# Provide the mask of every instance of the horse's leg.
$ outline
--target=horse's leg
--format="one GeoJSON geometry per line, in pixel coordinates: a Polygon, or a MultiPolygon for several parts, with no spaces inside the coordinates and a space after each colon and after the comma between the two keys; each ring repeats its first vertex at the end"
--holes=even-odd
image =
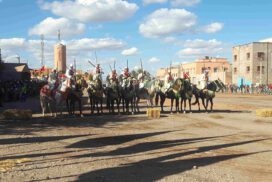
{"type": "Polygon", "coordinates": [[[211,99],[207,98],[206,99],[206,112],[207,112],[209,101],[211,99]]]}
{"type": "Polygon", "coordinates": [[[185,98],[181,97],[181,101],[180,104],[181,108],[181,112],[183,112],[183,105],[184,99],[185,98]]]}
{"type": "Polygon", "coordinates": [[[204,109],[206,110],[206,106],[204,100],[205,102],[204,98],[201,98],[204,109]]]}
{"type": "Polygon", "coordinates": [[[159,96],[159,94],[156,94],[155,97],[155,106],[158,106],[159,96]]]}
{"type": "Polygon", "coordinates": [[[111,112],[114,113],[115,112],[114,109],[114,103],[115,99],[111,99],[111,112]]]}
{"type": "Polygon", "coordinates": [[[118,115],[120,115],[120,102],[118,98],[117,97],[116,102],[118,111],[118,115]]]}
{"type": "Polygon", "coordinates": [[[160,99],[161,112],[164,112],[163,106],[166,98],[163,96],[161,96],[160,99]]]}
{"type": "Polygon", "coordinates": [[[213,110],[213,98],[210,99],[211,105],[210,111],[212,112],[213,110]]]}
{"type": "Polygon", "coordinates": [[[189,101],[189,105],[190,113],[192,113],[191,106],[191,98],[189,98],[188,101],[189,101]]]}
{"type": "Polygon", "coordinates": [[[170,113],[173,114],[172,110],[173,106],[174,99],[172,97],[171,99],[171,106],[170,113]]]}
{"type": "Polygon", "coordinates": [[[136,107],[133,107],[135,102],[134,101],[133,97],[130,102],[131,102],[131,112],[132,110],[131,114],[134,115],[134,108],[136,107]]]}
{"type": "Polygon", "coordinates": [[[184,109],[183,113],[186,114],[186,103],[187,99],[185,97],[184,100],[184,109]]]}
{"type": "Polygon", "coordinates": [[[140,112],[139,104],[140,100],[140,98],[137,98],[136,101],[137,112],[140,112]]]}
{"type": "Polygon", "coordinates": [[[197,100],[198,108],[199,112],[200,110],[200,106],[199,97],[197,100]]]}
{"type": "Polygon", "coordinates": [[[179,113],[179,98],[176,98],[175,103],[176,101],[176,112],[179,113]]]}
{"type": "Polygon", "coordinates": [[[103,114],[103,97],[101,97],[100,100],[100,106],[101,114],[103,114]]]}

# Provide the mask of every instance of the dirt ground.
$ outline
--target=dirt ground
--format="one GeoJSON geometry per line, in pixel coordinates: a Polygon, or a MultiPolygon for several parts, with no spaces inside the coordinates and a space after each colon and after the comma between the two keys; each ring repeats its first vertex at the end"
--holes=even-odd
{"type": "MultiPolygon", "coordinates": [[[[53,119],[49,118],[42,118],[37,113],[31,121],[8,121],[0,120],[0,181],[10,182],[23,181],[99,181],[107,182],[122,181],[136,182],[145,181],[178,181],[199,182],[204,181],[213,182],[237,182],[272,181],[272,118],[263,118],[255,116],[255,110],[259,108],[272,108],[272,96],[217,95],[215,99],[214,113],[197,112],[182,114],[175,114],[163,113],[160,119],[147,119],[144,113],[135,115],[87,115],[83,118],[73,118],[65,117],[53,119]]],[[[194,110],[198,109],[194,106],[194,110]]]]}

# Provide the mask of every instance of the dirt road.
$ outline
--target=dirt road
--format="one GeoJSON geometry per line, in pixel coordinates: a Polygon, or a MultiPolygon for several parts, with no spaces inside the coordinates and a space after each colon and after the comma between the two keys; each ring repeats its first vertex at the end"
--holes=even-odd
{"type": "Polygon", "coordinates": [[[272,181],[272,118],[262,118],[255,116],[255,109],[272,107],[272,96],[266,96],[218,95],[215,100],[215,112],[211,113],[165,114],[159,120],[149,120],[142,114],[131,116],[119,115],[88,116],[84,118],[68,118],[46,119],[37,117],[29,121],[0,121],[0,176],[0,181],[8,181],[12,182],[21,181],[115,181],[196,181],[250,182],[257,181],[272,181]]]}

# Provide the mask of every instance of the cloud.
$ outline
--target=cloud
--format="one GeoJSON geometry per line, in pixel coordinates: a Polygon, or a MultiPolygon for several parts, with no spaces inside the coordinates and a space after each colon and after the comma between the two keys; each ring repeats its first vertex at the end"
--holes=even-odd
{"type": "Polygon", "coordinates": [[[271,38],[268,38],[264,39],[258,41],[260,42],[272,42],[272,36],[271,38]]]}
{"type": "Polygon", "coordinates": [[[143,0],[143,4],[145,5],[157,3],[163,4],[161,3],[171,2],[169,3],[173,6],[181,6],[186,7],[193,6],[200,3],[202,1],[200,0],[143,0]]]}
{"type": "Polygon", "coordinates": [[[208,40],[197,39],[195,40],[188,40],[184,42],[184,48],[177,52],[178,57],[181,58],[197,58],[205,56],[214,56],[223,51],[223,46],[222,42],[215,40],[216,39],[208,40]]]}
{"type": "Polygon", "coordinates": [[[67,48],[68,46],[70,50],[77,51],[82,51],[99,50],[115,50],[123,48],[125,45],[125,43],[123,41],[114,39],[112,38],[91,39],[92,38],[82,38],[84,39],[72,40],[67,42],[67,48]]]}
{"type": "Polygon", "coordinates": [[[200,3],[202,1],[200,0],[171,0],[171,5],[176,6],[185,6],[190,7],[188,6],[193,6],[200,3]]]}
{"type": "Polygon", "coordinates": [[[121,54],[125,56],[130,56],[139,54],[139,50],[135,47],[131,47],[133,48],[127,49],[122,51],[121,54]]]}
{"type": "MultiPolygon", "coordinates": [[[[76,57],[80,59],[80,60],[84,60],[89,59],[91,55],[91,51],[95,50],[108,51],[120,50],[126,46],[126,42],[112,38],[102,38],[98,39],[84,38],[82,39],[78,39],[70,40],[65,42],[67,50],[67,60],[68,62],[72,60],[76,57]]],[[[40,40],[32,39],[28,40],[21,38],[12,38],[10,39],[0,39],[0,46],[3,51],[3,58],[8,57],[15,54],[23,55],[24,58],[28,57],[30,61],[31,67],[39,67],[41,58],[41,44],[40,40]]],[[[56,43],[56,41],[50,40],[44,40],[44,48],[45,62],[46,66],[52,67],[54,63],[54,46],[56,43]]]]}
{"type": "Polygon", "coordinates": [[[224,24],[222,23],[214,22],[216,23],[212,23],[201,28],[200,29],[201,32],[208,33],[215,33],[222,30],[224,26],[224,24]]]}
{"type": "Polygon", "coordinates": [[[156,63],[160,62],[160,59],[156,57],[153,57],[149,59],[148,62],[151,63],[156,63]]]}
{"type": "Polygon", "coordinates": [[[143,0],[143,4],[146,5],[157,3],[161,3],[159,4],[164,3],[165,3],[169,0],[143,0]]]}
{"type": "Polygon", "coordinates": [[[86,26],[85,25],[81,23],[77,23],[66,18],[61,18],[55,19],[51,17],[48,17],[35,26],[29,30],[29,35],[39,35],[43,34],[47,37],[53,38],[51,37],[57,37],[57,33],[59,29],[61,32],[61,36],[66,38],[69,37],[82,34],[85,32],[86,28],[86,26]]]}
{"type": "Polygon", "coordinates": [[[141,24],[140,23],[139,32],[144,36],[150,38],[157,38],[163,36],[168,36],[172,34],[182,34],[188,32],[196,25],[197,17],[192,13],[183,9],[159,9],[154,12],[147,17],[145,21],[141,24]]]}
{"type": "Polygon", "coordinates": [[[66,1],[40,2],[40,6],[42,9],[51,11],[53,14],[71,19],[78,20],[82,22],[104,22],[121,21],[129,18],[135,14],[139,7],[134,3],[130,3],[126,1],[122,0],[64,0],[66,1]]]}

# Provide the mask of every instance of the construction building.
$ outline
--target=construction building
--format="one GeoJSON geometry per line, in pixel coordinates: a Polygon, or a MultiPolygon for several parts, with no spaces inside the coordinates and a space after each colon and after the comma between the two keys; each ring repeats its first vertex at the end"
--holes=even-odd
{"type": "Polygon", "coordinates": [[[247,44],[233,47],[233,70],[232,75],[233,83],[239,86],[243,85],[260,84],[272,84],[272,43],[270,42],[254,42],[247,44]]]}
{"type": "MultiPolygon", "coordinates": [[[[183,74],[188,72],[191,78],[191,82],[194,84],[198,84],[201,79],[203,72],[208,69],[209,70],[209,74],[210,80],[215,80],[219,78],[220,79],[226,84],[231,82],[232,80],[231,75],[232,77],[231,70],[231,66],[227,59],[223,58],[219,58],[205,57],[204,59],[200,59],[193,62],[187,63],[183,63],[179,65],[175,66],[171,68],[171,73],[174,78],[183,78],[183,74]]],[[[158,70],[156,75],[157,79],[163,80],[167,74],[170,69],[168,68],[162,68],[158,70]]]]}

